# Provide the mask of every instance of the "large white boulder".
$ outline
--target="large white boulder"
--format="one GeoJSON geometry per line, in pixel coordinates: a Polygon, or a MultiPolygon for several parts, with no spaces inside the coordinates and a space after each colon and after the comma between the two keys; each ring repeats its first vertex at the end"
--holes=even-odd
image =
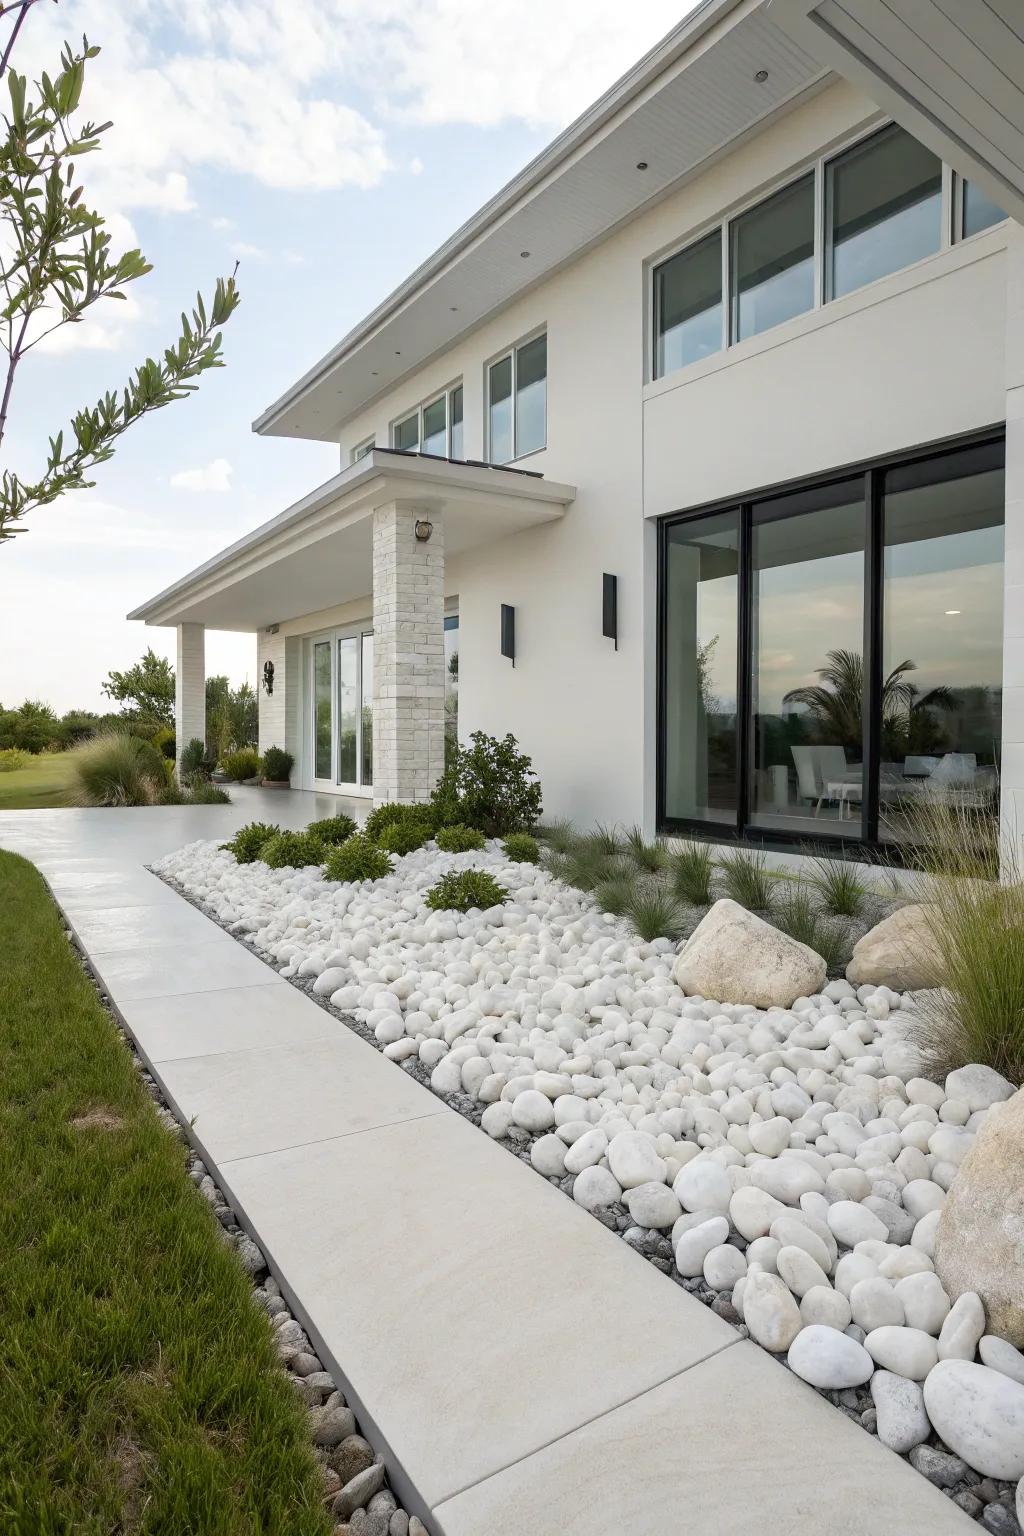
{"type": "Polygon", "coordinates": [[[870,984],[889,987],[897,993],[935,987],[941,974],[941,961],[924,904],[911,904],[898,909],[866,933],[856,944],[846,973],[848,981],[855,986],[870,984]]]}
{"type": "Polygon", "coordinates": [[[720,899],[710,909],[681,949],[674,970],[674,979],[683,990],[725,1003],[748,1003],[760,1008],[789,1007],[798,997],[819,994],[826,980],[827,964],[815,951],[785,934],[732,900],[720,899]]]}
{"type": "Polygon", "coordinates": [[[988,1477],[1016,1480],[1024,1476],[1024,1387],[999,1371],[965,1361],[949,1360],[938,1363],[924,1382],[924,1403],[931,1423],[944,1442],[971,1467],[988,1477]]]}
{"type": "Polygon", "coordinates": [[[980,1296],[988,1321],[988,1331],[1007,1339],[1017,1347],[1024,1346],[1024,1089],[1004,1103],[992,1105],[961,1163],[941,1211],[935,1237],[935,1269],[947,1293],[954,1298],[972,1290],[980,1296]]]}

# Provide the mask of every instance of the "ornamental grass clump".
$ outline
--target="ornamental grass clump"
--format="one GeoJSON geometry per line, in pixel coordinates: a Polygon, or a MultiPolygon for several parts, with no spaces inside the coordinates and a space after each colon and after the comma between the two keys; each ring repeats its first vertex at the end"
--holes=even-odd
{"type": "Polygon", "coordinates": [[[562,818],[543,825],[538,825],[535,829],[536,836],[543,842],[547,851],[558,854],[566,854],[578,839],[579,835],[570,820],[562,818]]]}
{"type": "Polygon", "coordinates": [[[560,877],[580,890],[593,891],[597,885],[623,872],[623,861],[619,856],[607,853],[586,838],[580,838],[570,849],[565,856],[564,872],[560,877]]]}
{"type": "Polygon", "coordinates": [[[719,862],[719,868],[725,895],[747,909],[753,911],[770,911],[774,900],[777,877],[768,870],[764,853],[739,849],[723,856],[719,862]]]}
{"type": "Polygon", "coordinates": [[[30,754],[18,748],[11,747],[0,750],[0,773],[18,771],[28,767],[31,761],[30,754]]]}
{"type": "Polygon", "coordinates": [[[437,846],[442,852],[455,853],[482,850],[485,846],[486,840],[483,834],[476,829],[460,824],[438,828],[435,839],[437,846]]]}
{"type": "Polygon", "coordinates": [[[280,831],[263,845],[259,855],[260,859],[271,868],[278,869],[289,867],[297,869],[320,864],[324,862],[325,850],[320,840],[306,832],[280,831]]]}
{"type": "Polygon", "coordinates": [[[506,836],[502,843],[503,851],[509,859],[515,862],[535,864],[540,863],[540,848],[536,838],[529,833],[511,833],[506,836]]]}
{"type": "Polygon", "coordinates": [[[668,867],[671,855],[665,845],[657,841],[651,842],[646,840],[640,827],[634,825],[625,833],[625,849],[629,856],[640,870],[650,873],[656,873],[668,867]]]}
{"type": "Polygon", "coordinates": [[[260,771],[260,755],[254,748],[242,748],[223,757],[220,764],[222,771],[230,780],[240,783],[257,777],[260,771]]]}
{"type": "Polygon", "coordinates": [[[234,837],[224,845],[225,849],[232,853],[238,863],[242,864],[255,862],[260,857],[263,846],[272,838],[277,836],[281,830],[278,825],[254,821],[239,828],[234,837]]]}
{"type": "Polygon", "coordinates": [[[841,973],[850,957],[850,944],[840,926],[825,915],[816,904],[811,891],[801,880],[786,883],[785,889],[775,893],[771,916],[773,926],[813,950],[825,960],[829,974],[841,973]]]}
{"type": "Polygon", "coordinates": [[[326,879],[346,883],[356,883],[381,879],[391,873],[392,861],[389,853],[364,834],[357,833],[344,842],[328,850],[325,866],[326,879]]]}
{"type": "Polygon", "coordinates": [[[686,843],[672,853],[670,866],[673,888],[679,899],[691,905],[700,906],[710,905],[713,900],[711,886],[714,864],[710,846],[698,843],[686,843]]]}
{"type": "Polygon", "coordinates": [[[483,911],[502,904],[507,898],[508,893],[488,872],[478,869],[466,869],[449,872],[441,877],[435,885],[427,891],[424,899],[427,906],[436,911],[456,911],[464,913],[475,909],[483,911]]]}
{"type": "Polygon", "coordinates": [[[868,892],[867,886],[852,864],[843,860],[828,858],[820,858],[813,861],[808,879],[810,884],[818,894],[822,907],[832,915],[854,918],[861,916],[868,892]]]}
{"type": "Polygon", "coordinates": [[[332,847],[345,841],[357,831],[357,825],[353,818],[343,813],[310,822],[305,831],[316,838],[327,847],[332,847]]]}
{"type": "Polygon", "coordinates": [[[414,852],[423,846],[431,836],[431,827],[425,822],[414,819],[394,821],[384,826],[377,835],[376,841],[380,848],[400,856],[414,852]]]}
{"type": "Polygon", "coordinates": [[[175,790],[180,793],[181,799],[168,800],[166,790],[161,798],[161,803],[172,803],[216,805],[231,804],[231,797],[228,791],[222,787],[211,782],[198,781],[180,790],[175,785],[175,790]]]}
{"type": "Polygon", "coordinates": [[[677,939],[682,927],[679,905],[672,891],[661,884],[647,883],[637,885],[623,913],[631,923],[640,937],[648,942],[661,938],[677,939]]]}
{"type": "Polygon", "coordinates": [[[93,807],[120,807],[152,805],[158,803],[169,785],[163,757],[152,744],[125,732],[114,731],[87,739],[73,749],[73,767],[79,805],[93,807]]]}
{"type": "Polygon", "coordinates": [[[615,916],[626,914],[637,895],[638,879],[636,873],[616,875],[601,881],[594,887],[593,896],[602,910],[615,916]]]}

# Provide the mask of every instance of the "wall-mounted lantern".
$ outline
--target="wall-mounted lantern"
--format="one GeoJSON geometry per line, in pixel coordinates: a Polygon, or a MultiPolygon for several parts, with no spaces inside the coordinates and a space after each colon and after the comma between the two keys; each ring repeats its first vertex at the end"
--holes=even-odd
{"type": "Polygon", "coordinates": [[[602,636],[613,639],[617,651],[617,576],[610,573],[603,573],[602,618],[602,636]]]}
{"type": "Polygon", "coordinates": [[[417,541],[423,543],[428,542],[432,536],[433,528],[432,522],[426,519],[417,519],[414,524],[414,534],[417,541]]]}
{"type": "Polygon", "coordinates": [[[515,607],[503,603],[501,607],[500,638],[501,654],[511,660],[514,667],[515,651],[515,607]]]}
{"type": "Polygon", "coordinates": [[[275,670],[274,662],[268,659],[264,664],[262,678],[263,688],[268,696],[273,695],[275,670]]]}

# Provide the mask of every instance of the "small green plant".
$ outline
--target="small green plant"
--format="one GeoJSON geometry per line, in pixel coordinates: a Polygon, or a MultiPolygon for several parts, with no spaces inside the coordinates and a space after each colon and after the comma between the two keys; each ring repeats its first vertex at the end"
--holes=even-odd
{"type": "Polygon", "coordinates": [[[307,826],[306,831],[320,840],[325,846],[332,847],[345,841],[357,831],[357,825],[353,818],[343,813],[312,822],[307,826]]]}
{"type": "Polygon", "coordinates": [[[223,846],[233,854],[237,862],[241,864],[255,862],[260,856],[262,847],[272,838],[277,836],[281,829],[275,824],[269,824],[255,821],[240,827],[234,837],[223,846]]]}
{"type": "Polygon", "coordinates": [[[579,890],[592,891],[602,882],[622,873],[622,861],[618,856],[604,851],[587,838],[581,838],[565,855],[564,873],[560,876],[579,890]]]}
{"type": "Polygon", "coordinates": [[[837,859],[820,858],[813,861],[808,880],[818,895],[822,906],[829,912],[837,916],[858,917],[863,910],[868,888],[852,863],[837,859]]]}
{"type": "Polygon", "coordinates": [[[201,738],[192,738],[182,750],[179,768],[179,779],[184,786],[189,786],[198,781],[208,781],[216,765],[215,761],[208,755],[205,743],[201,738]]]}
{"type": "Polygon", "coordinates": [[[330,849],[327,856],[325,870],[326,877],[333,881],[352,883],[382,879],[392,871],[392,861],[389,853],[363,834],[355,834],[344,842],[330,849]]]}
{"type": "Polygon", "coordinates": [[[260,765],[263,778],[272,783],[283,783],[289,780],[294,761],[292,754],[277,746],[270,746],[264,753],[260,765]]]}
{"type": "Polygon", "coordinates": [[[436,825],[463,824],[477,828],[490,837],[532,828],[538,822],[542,806],[541,785],[532,770],[531,759],[520,751],[511,734],[500,740],[478,731],[471,734],[469,747],[458,745],[432,795],[436,825]]]}
{"type": "Polygon", "coordinates": [[[597,823],[587,839],[597,849],[609,855],[617,854],[623,852],[623,839],[617,827],[610,827],[601,823],[597,823]]]}
{"type": "Polygon", "coordinates": [[[174,729],[168,726],[161,726],[153,735],[151,739],[152,743],[165,758],[174,761],[176,757],[176,737],[174,729]]]}
{"type": "Polygon", "coordinates": [[[642,830],[639,826],[632,826],[625,834],[626,851],[639,869],[651,873],[655,873],[665,868],[669,864],[671,855],[665,845],[659,842],[648,842],[644,837],[642,830]]]}
{"type": "Polygon", "coordinates": [[[431,836],[431,829],[426,823],[412,819],[404,821],[394,821],[381,828],[376,839],[378,846],[391,853],[401,856],[411,853],[422,847],[431,836]]]}
{"type": "Polygon", "coordinates": [[[31,760],[30,754],[18,748],[12,747],[0,750],[0,773],[17,771],[28,766],[31,760]]]}
{"type": "Polygon", "coordinates": [[[240,783],[258,776],[260,769],[260,756],[254,748],[243,748],[225,756],[219,765],[230,780],[240,783]]]}
{"type": "Polygon", "coordinates": [[[485,910],[503,903],[508,894],[488,872],[476,868],[449,872],[441,877],[435,885],[428,890],[424,898],[427,906],[434,910],[467,912],[474,909],[485,910]]]}
{"type": "Polygon", "coordinates": [[[423,804],[400,802],[385,802],[372,810],[364,822],[362,830],[364,835],[372,841],[377,841],[384,828],[399,823],[405,825],[415,823],[427,827],[429,836],[434,824],[431,806],[423,804]]]}
{"type": "Polygon", "coordinates": [[[538,864],[540,860],[540,849],[536,838],[527,833],[510,833],[504,839],[502,845],[503,851],[510,860],[522,863],[538,864]]]}
{"type": "Polygon", "coordinates": [[[229,792],[221,786],[208,782],[200,781],[191,785],[186,791],[186,803],[197,804],[231,804],[231,799],[229,792]]]}
{"type": "Polygon", "coordinates": [[[73,749],[73,767],[78,789],[78,798],[81,805],[99,807],[121,807],[156,804],[168,786],[165,760],[152,744],[128,733],[115,731],[87,739],[73,749]]]}
{"type": "Polygon", "coordinates": [[[777,877],[768,870],[764,853],[738,849],[723,856],[718,864],[726,896],[751,911],[770,911],[774,900],[777,877]]]}
{"type": "Polygon", "coordinates": [[[816,906],[809,888],[802,880],[786,881],[784,886],[774,892],[770,918],[774,926],[792,938],[812,949],[824,959],[830,974],[841,972],[849,958],[850,948],[848,940],[839,925],[830,919],[816,906]]]}
{"type": "Polygon", "coordinates": [[[713,900],[711,886],[714,864],[711,848],[707,845],[694,842],[684,844],[672,853],[671,868],[673,887],[677,896],[681,901],[698,906],[709,905],[713,900]]]}
{"type": "Polygon", "coordinates": [[[662,884],[637,884],[623,914],[627,917],[641,938],[649,942],[661,937],[678,938],[681,925],[681,918],[678,903],[673,893],[662,884]]]}
{"type": "Polygon", "coordinates": [[[486,843],[484,835],[476,829],[460,824],[440,827],[436,834],[437,847],[443,852],[458,853],[483,849],[486,843]]]}
{"type": "Polygon", "coordinates": [[[277,833],[262,845],[259,858],[270,867],[276,869],[288,867],[299,868],[320,864],[324,861],[325,849],[319,840],[305,832],[297,832],[284,830],[277,833]]]}
{"type": "Polygon", "coordinates": [[[535,827],[536,836],[544,843],[546,849],[553,853],[564,854],[575,844],[579,835],[571,822],[563,818],[535,827]]]}
{"type": "Polygon", "coordinates": [[[620,916],[626,913],[637,896],[638,878],[635,873],[613,876],[598,883],[594,889],[594,897],[602,910],[616,916],[620,916]]]}

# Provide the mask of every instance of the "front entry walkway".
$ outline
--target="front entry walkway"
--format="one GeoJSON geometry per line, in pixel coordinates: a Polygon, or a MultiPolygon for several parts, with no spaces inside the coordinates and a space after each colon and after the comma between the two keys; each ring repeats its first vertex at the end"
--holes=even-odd
{"type": "Polygon", "coordinates": [[[973,1523],[916,1472],[640,1257],[584,1211],[402,1072],[144,869],[142,865],[196,837],[224,837],[254,815],[296,826],[323,812],[315,796],[251,791],[230,806],[0,814],[0,844],[36,861],[131,1035],[213,1174],[264,1251],[294,1311],[386,1458],[397,1493],[440,1536],[649,1536],[684,1529],[692,1536],[748,1536],[753,1528],[813,1536],[964,1536],[973,1523]]]}

